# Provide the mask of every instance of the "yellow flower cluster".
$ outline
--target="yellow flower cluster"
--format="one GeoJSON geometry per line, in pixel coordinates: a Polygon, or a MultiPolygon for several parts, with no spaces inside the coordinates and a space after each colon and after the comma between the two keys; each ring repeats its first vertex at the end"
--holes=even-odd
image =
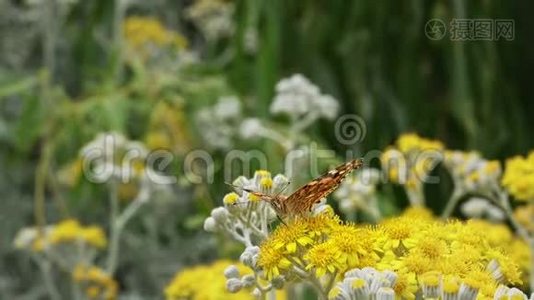
{"type": "Polygon", "coordinates": [[[426,150],[441,150],[445,147],[440,141],[423,138],[414,133],[407,133],[409,134],[404,134],[399,137],[396,142],[396,147],[403,153],[407,154],[413,152],[418,152],[426,150]]]}
{"type": "Polygon", "coordinates": [[[155,18],[136,16],[130,16],[124,22],[123,27],[124,35],[129,46],[140,53],[144,54],[147,46],[155,46],[160,47],[171,46],[175,46],[180,49],[183,49],[187,47],[187,39],[178,33],[167,29],[155,18]]]}
{"type": "Polygon", "coordinates": [[[241,274],[251,273],[250,269],[238,263],[227,260],[219,260],[210,265],[201,265],[187,268],[176,274],[174,278],[165,289],[165,295],[167,300],[197,299],[207,300],[214,299],[245,299],[249,300],[253,298],[249,291],[243,290],[237,293],[231,293],[226,290],[225,284],[226,280],[223,274],[225,269],[232,264],[237,267],[241,274]]]}
{"type": "Polygon", "coordinates": [[[107,243],[106,237],[102,229],[97,226],[82,226],[77,220],[71,219],[67,219],[54,226],[46,240],[51,244],[57,244],[77,242],[83,242],[97,248],[104,248],[107,243]]]}
{"type": "Polygon", "coordinates": [[[515,209],[514,214],[515,219],[519,222],[521,226],[522,226],[528,231],[531,233],[534,233],[534,224],[533,220],[534,212],[534,203],[530,204],[519,206],[515,209]]]}
{"type": "Polygon", "coordinates": [[[381,161],[387,172],[389,178],[392,182],[399,183],[406,183],[408,186],[417,184],[429,170],[431,161],[428,157],[418,157],[423,151],[432,150],[442,151],[444,148],[443,144],[439,141],[422,138],[416,134],[411,133],[402,135],[398,138],[394,146],[387,148],[381,156],[381,161]]]}
{"type": "Polygon", "coordinates": [[[517,263],[508,251],[509,244],[516,241],[506,227],[493,225],[480,221],[462,222],[458,221],[444,222],[434,219],[430,213],[421,208],[415,208],[402,216],[386,220],[375,226],[360,226],[342,222],[331,212],[311,218],[299,219],[285,225],[280,226],[261,244],[258,265],[264,270],[267,280],[300,269],[318,278],[326,274],[336,276],[354,268],[372,267],[382,271],[394,271],[398,277],[393,289],[399,298],[414,299],[416,293],[425,282],[430,283],[436,279],[443,280],[451,290],[459,288],[455,283],[463,283],[479,291],[479,296],[492,297],[499,283],[508,284],[521,284],[521,273],[517,263]]]}
{"type": "Polygon", "coordinates": [[[82,226],[76,219],[67,219],[57,224],[48,226],[41,231],[37,228],[28,228],[21,231],[16,237],[15,244],[18,248],[24,248],[36,252],[40,252],[51,246],[66,244],[81,243],[100,249],[105,247],[107,244],[107,239],[102,229],[97,226],[82,226]]]}
{"type": "Polygon", "coordinates": [[[504,175],[502,179],[502,184],[517,200],[528,201],[534,201],[534,151],[531,151],[527,157],[516,156],[507,160],[504,175]]]}
{"type": "Polygon", "coordinates": [[[77,265],[73,272],[72,276],[74,280],[83,290],[88,299],[96,299],[111,300],[117,298],[117,294],[118,286],[114,279],[107,274],[106,272],[99,268],[94,266],[77,265]]]}

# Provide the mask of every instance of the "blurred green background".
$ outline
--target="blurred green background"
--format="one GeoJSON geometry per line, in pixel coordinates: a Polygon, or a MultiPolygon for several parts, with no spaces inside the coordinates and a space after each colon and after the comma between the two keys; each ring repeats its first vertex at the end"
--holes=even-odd
{"type": "MultiPolygon", "coordinates": [[[[242,100],[245,116],[268,119],[276,82],[295,73],[302,73],[326,93],[338,98],[342,114],[357,114],[367,122],[367,136],[358,151],[382,149],[402,133],[411,131],[440,140],[453,149],[477,149],[490,159],[502,159],[534,149],[534,90],[531,83],[534,66],[534,3],[530,1],[425,1],[421,0],[401,1],[288,1],[276,0],[218,1],[234,7],[228,19],[232,32],[213,37],[207,34],[191,9],[200,1],[0,0],[0,282],[0,295],[9,296],[24,292],[24,287],[40,279],[32,273],[32,266],[11,246],[15,231],[24,226],[54,221],[66,216],[74,216],[91,223],[105,222],[105,190],[100,186],[87,183],[64,185],[57,174],[75,160],[79,149],[99,132],[114,130],[150,145],[158,128],[165,127],[178,157],[175,169],[177,173],[184,154],[193,149],[207,149],[222,158],[224,151],[210,149],[198,136],[199,129],[192,116],[204,107],[214,104],[220,96],[236,95],[242,100]],[[451,41],[448,35],[436,41],[425,36],[425,24],[434,17],[448,24],[454,18],[493,19],[512,19],[515,23],[514,41],[451,41]],[[138,28],[129,37],[124,31],[125,20],[133,16],[151,17],[184,40],[147,54],[145,48],[132,55],[138,28]]],[[[207,260],[214,245],[202,246],[201,221],[227,189],[219,179],[214,186],[177,185],[176,192],[196,201],[177,204],[177,209],[164,212],[171,232],[179,232],[179,237],[157,231],[152,238],[162,244],[147,252],[141,247],[118,273],[123,285],[136,286],[130,280],[140,283],[141,294],[155,294],[175,268],[139,275],[133,279],[122,274],[141,270],[154,259],[179,262],[207,260]]],[[[311,128],[311,138],[342,155],[346,148],[335,140],[333,121],[322,120],[311,128]]],[[[261,147],[276,155],[280,150],[266,143],[243,143],[235,147],[242,149],[261,147]]],[[[134,231],[150,237],[150,225],[162,230],[160,224],[134,224],[134,231]]],[[[273,171],[281,171],[280,160],[275,159],[273,171]]]]}

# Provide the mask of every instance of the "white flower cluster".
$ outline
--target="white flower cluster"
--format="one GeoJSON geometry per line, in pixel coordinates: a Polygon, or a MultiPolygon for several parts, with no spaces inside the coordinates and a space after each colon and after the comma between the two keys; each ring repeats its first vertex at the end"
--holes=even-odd
{"type": "MultiPolygon", "coordinates": [[[[244,288],[248,288],[255,287],[251,294],[257,298],[261,298],[261,296],[270,291],[274,288],[278,289],[282,288],[284,283],[284,278],[280,277],[266,284],[262,284],[258,282],[256,274],[251,274],[241,275],[238,269],[235,265],[230,265],[225,269],[224,274],[226,280],[226,289],[231,293],[236,293],[240,291],[244,288]]],[[[257,252],[252,255],[259,256],[259,248],[255,246],[253,247],[248,247],[245,251],[242,256],[242,262],[244,255],[251,255],[250,251],[251,252],[257,252]]],[[[246,260],[251,260],[247,258],[246,260]]]]}
{"type": "Polygon", "coordinates": [[[205,107],[198,112],[196,116],[196,122],[203,139],[210,147],[217,149],[230,149],[233,145],[233,138],[236,133],[236,129],[240,123],[241,117],[241,104],[238,98],[231,96],[221,97],[215,105],[211,107],[205,107]]]}
{"type": "Polygon", "coordinates": [[[269,230],[268,226],[276,218],[276,214],[270,204],[262,200],[257,196],[246,191],[244,189],[269,195],[274,195],[287,186],[288,182],[287,178],[280,174],[272,178],[268,171],[260,170],[255,172],[254,176],[250,179],[243,176],[238,177],[233,183],[237,192],[228,193],[223,199],[224,206],[213,209],[210,216],[204,221],[204,230],[211,232],[222,231],[227,233],[235,239],[248,247],[256,244],[267,236],[269,230]]]}
{"type": "Polygon", "coordinates": [[[43,226],[42,233],[38,227],[26,227],[19,230],[15,236],[13,244],[16,249],[26,251],[35,262],[39,264],[49,262],[56,264],[65,270],[73,270],[77,264],[91,265],[97,256],[99,249],[90,243],[86,242],[83,238],[79,237],[75,241],[67,243],[55,243],[51,241],[52,232],[58,227],[56,225],[43,226]]]}
{"type": "Polygon", "coordinates": [[[211,42],[214,42],[222,38],[228,37],[232,35],[234,31],[234,24],[233,20],[234,8],[234,3],[220,0],[196,0],[192,6],[187,9],[186,13],[188,18],[190,18],[201,31],[207,40],[211,42]]]}
{"type": "Polygon", "coordinates": [[[306,115],[311,115],[314,120],[320,118],[333,119],[337,116],[339,108],[338,102],[332,96],[321,94],[319,88],[309,81],[307,78],[300,74],[296,74],[288,78],[283,79],[276,84],[276,95],[271,105],[270,110],[272,114],[287,114],[296,120],[306,115]]]}
{"type": "Polygon", "coordinates": [[[332,120],[337,116],[339,109],[338,101],[331,96],[322,94],[317,86],[313,84],[301,74],[296,74],[290,77],[280,80],[276,86],[276,94],[270,107],[270,112],[275,115],[278,114],[287,114],[290,118],[290,126],[288,131],[283,131],[275,129],[271,126],[265,125],[257,118],[253,118],[247,119],[241,124],[240,133],[243,138],[248,139],[256,137],[260,137],[270,139],[276,142],[288,151],[294,149],[300,139],[302,139],[302,132],[318,120],[322,118],[332,120]]]}
{"type": "Polygon", "coordinates": [[[449,151],[445,156],[444,164],[452,176],[457,186],[467,192],[474,192],[485,193],[494,189],[499,186],[499,182],[502,172],[500,164],[496,161],[489,161],[485,159],[477,152],[449,151]]]}
{"type": "Polygon", "coordinates": [[[391,271],[385,271],[381,272],[369,267],[361,269],[353,269],[345,273],[343,281],[339,282],[329,293],[329,299],[340,300],[366,300],[370,299],[383,300],[395,300],[395,293],[393,289],[395,283],[397,279],[397,274],[391,271]]]}
{"type": "Polygon", "coordinates": [[[359,211],[363,211],[376,219],[380,219],[380,212],[378,206],[378,201],[376,193],[376,186],[379,182],[381,174],[379,170],[372,168],[368,168],[359,171],[353,176],[347,177],[340,185],[333,195],[335,199],[339,202],[339,209],[346,215],[350,216],[359,211]]]}
{"type": "Polygon", "coordinates": [[[92,140],[81,149],[79,154],[82,160],[84,175],[91,181],[102,183],[112,179],[120,180],[125,183],[135,179],[141,178],[145,175],[145,160],[148,154],[148,150],[141,142],[129,140],[121,134],[116,132],[108,132],[99,134],[92,140]]]}
{"type": "Polygon", "coordinates": [[[281,192],[289,183],[287,178],[280,174],[272,178],[270,172],[263,170],[258,170],[251,179],[243,176],[238,177],[232,184],[237,192],[228,193],[223,199],[224,206],[213,209],[210,216],[204,221],[204,229],[209,232],[216,232],[220,231],[230,235],[234,239],[244,244],[246,248],[240,258],[241,262],[253,270],[255,275],[246,275],[241,277],[235,266],[228,267],[224,273],[227,279],[226,286],[228,291],[234,293],[239,291],[244,287],[256,286],[253,292],[254,296],[261,297],[274,288],[281,288],[284,284],[284,277],[279,277],[267,282],[258,282],[258,278],[262,271],[257,265],[259,254],[259,243],[269,235],[269,224],[276,219],[276,213],[269,203],[262,200],[257,196],[247,191],[260,192],[267,195],[274,195],[281,192]]]}

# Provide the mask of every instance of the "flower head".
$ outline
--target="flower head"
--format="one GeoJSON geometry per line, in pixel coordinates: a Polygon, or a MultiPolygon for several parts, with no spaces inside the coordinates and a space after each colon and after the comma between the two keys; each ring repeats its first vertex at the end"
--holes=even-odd
{"type": "Polygon", "coordinates": [[[510,158],[506,162],[506,166],[504,175],[502,179],[502,184],[518,201],[534,201],[534,151],[531,151],[527,157],[518,156],[510,158]]]}

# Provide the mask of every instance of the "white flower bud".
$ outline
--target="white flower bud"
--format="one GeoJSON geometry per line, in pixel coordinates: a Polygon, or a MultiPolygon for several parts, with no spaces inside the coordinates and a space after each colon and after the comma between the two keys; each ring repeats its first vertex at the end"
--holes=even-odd
{"type": "Polygon", "coordinates": [[[229,265],[224,271],[224,275],[227,279],[234,278],[238,278],[240,275],[240,273],[238,269],[235,265],[229,265]]]}
{"type": "Polygon", "coordinates": [[[251,287],[255,285],[256,280],[254,276],[255,275],[249,274],[244,276],[241,279],[242,283],[244,287],[251,287]]]}
{"type": "Polygon", "coordinates": [[[245,251],[241,254],[240,259],[240,260],[243,264],[252,268],[254,268],[254,265],[255,261],[253,258],[253,256],[257,255],[259,252],[259,247],[257,246],[250,246],[245,249],[245,251]]]}
{"type": "Polygon", "coordinates": [[[211,215],[216,222],[219,223],[224,223],[228,217],[228,211],[223,207],[217,207],[212,210],[211,215]]]}
{"type": "Polygon", "coordinates": [[[329,95],[324,95],[317,98],[316,97],[315,105],[317,106],[318,110],[323,117],[330,120],[334,119],[337,115],[339,110],[339,105],[336,99],[329,95]]]}
{"type": "Polygon", "coordinates": [[[230,119],[235,118],[239,116],[241,112],[241,104],[238,98],[234,96],[228,96],[226,97],[222,97],[219,99],[217,104],[213,107],[213,111],[216,116],[221,119],[230,119]]]}
{"type": "Polygon", "coordinates": [[[515,288],[511,288],[508,292],[509,299],[522,299],[527,300],[527,296],[520,290],[519,289],[514,287],[515,288]]]}
{"type": "Polygon", "coordinates": [[[251,263],[250,267],[254,269],[258,268],[257,267],[257,263],[259,259],[259,254],[256,254],[252,255],[251,263]]]}
{"type": "Polygon", "coordinates": [[[241,136],[241,137],[247,139],[259,136],[264,129],[263,125],[262,125],[260,120],[256,118],[248,118],[250,119],[246,119],[241,123],[239,131],[241,136]]]}
{"type": "Polygon", "coordinates": [[[395,298],[395,294],[394,290],[390,288],[383,287],[379,289],[376,294],[376,300],[394,300],[395,298]]]}
{"type": "Polygon", "coordinates": [[[460,287],[458,295],[459,297],[459,299],[466,300],[472,300],[476,299],[478,294],[479,290],[473,287],[469,286],[465,284],[462,284],[460,287]]]}
{"type": "Polygon", "coordinates": [[[384,279],[385,279],[389,282],[389,286],[387,286],[392,288],[395,284],[398,276],[397,275],[395,272],[387,270],[386,270],[382,272],[384,279]]]}
{"type": "Polygon", "coordinates": [[[242,289],[243,285],[240,279],[235,278],[231,278],[226,281],[226,289],[231,293],[236,293],[240,291],[242,289]]]}
{"type": "Polygon", "coordinates": [[[210,232],[216,232],[218,228],[217,229],[217,224],[214,218],[213,217],[209,217],[205,219],[203,227],[205,231],[210,232]]]}

